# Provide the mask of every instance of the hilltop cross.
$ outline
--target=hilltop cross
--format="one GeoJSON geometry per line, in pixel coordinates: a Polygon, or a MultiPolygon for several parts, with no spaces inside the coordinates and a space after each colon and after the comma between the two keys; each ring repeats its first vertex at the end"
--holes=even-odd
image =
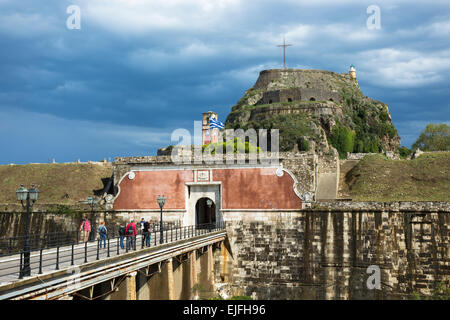
{"type": "Polygon", "coordinates": [[[291,46],[293,45],[289,44],[285,44],[285,38],[283,38],[283,45],[277,45],[277,47],[283,47],[283,65],[285,70],[286,68],[286,62],[285,55],[286,47],[291,46]]]}

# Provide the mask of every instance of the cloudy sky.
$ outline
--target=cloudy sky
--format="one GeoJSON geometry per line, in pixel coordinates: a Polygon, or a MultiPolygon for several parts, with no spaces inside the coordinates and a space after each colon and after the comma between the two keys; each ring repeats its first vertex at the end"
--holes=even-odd
{"type": "Polygon", "coordinates": [[[410,147],[428,122],[450,123],[450,1],[435,1],[268,0],[49,0],[0,0],[0,164],[56,161],[61,162],[112,159],[117,156],[155,155],[157,148],[171,144],[171,133],[179,127],[193,131],[193,120],[201,120],[201,113],[210,110],[218,112],[220,120],[224,121],[231,108],[255,82],[261,70],[282,67],[282,50],[276,46],[282,42],[283,36],[294,46],[287,48],[287,65],[292,68],[322,69],[347,73],[350,64],[356,65],[359,84],[364,94],[388,104],[395,126],[401,136],[403,145],[410,147]],[[380,29],[368,28],[374,13],[367,10],[372,4],[380,9],[380,29]],[[76,25],[70,5],[76,5],[80,10],[80,30],[76,25]]]}

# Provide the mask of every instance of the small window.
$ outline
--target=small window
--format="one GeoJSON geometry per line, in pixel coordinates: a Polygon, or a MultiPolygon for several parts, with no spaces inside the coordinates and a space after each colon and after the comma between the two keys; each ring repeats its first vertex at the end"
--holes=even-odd
{"type": "Polygon", "coordinates": [[[292,102],[292,98],[288,98],[288,102],[292,102]]]}
{"type": "Polygon", "coordinates": [[[316,100],[313,96],[312,98],[311,96],[310,101],[316,101],[316,100]]]}
{"type": "Polygon", "coordinates": [[[269,100],[269,104],[272,104],[272,100],[269,100]]]}

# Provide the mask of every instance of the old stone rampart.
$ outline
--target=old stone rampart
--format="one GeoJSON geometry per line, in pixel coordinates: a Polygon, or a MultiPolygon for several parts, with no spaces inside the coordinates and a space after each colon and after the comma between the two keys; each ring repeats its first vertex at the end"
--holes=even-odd
{"type": "Polygon", "coordinates": [[[229,259],[225,279],[231,286],[235,294],[254,295],[259,299],[410,299],[412,294],[429,295],[440,283],[448,288],[450,282],[449,233],[450,204],[446,202],[396,202],[390,203],[330,202],[317,204],[310,209],[294,211],[263,211],[254,213],[234,211],[224,212],[232,258],[229,259]],[[375,267],[380,269],[380,289],[370,289],[367,283],[375,267]]]}

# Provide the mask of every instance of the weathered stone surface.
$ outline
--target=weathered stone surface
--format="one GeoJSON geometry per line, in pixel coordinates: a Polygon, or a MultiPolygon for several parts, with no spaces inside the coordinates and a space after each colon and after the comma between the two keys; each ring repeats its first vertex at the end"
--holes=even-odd
{"type": "Polygon", "coordinates": [[[237,212],[228,212],[224,213],[233,260],[228,260],[228,268],[234,292],[247,295],[255,293],[258,299],[407,299],[414,292],[428,295],[438,282],[444,282],[448,287],[450,279],[449,262],[449,238],[450,204],[443,202],[428,202],[416,203],[407,202],[403,203],[322,203],[315,208],[292,212],[259,212],[256,216],[237,212]],[[381,290],[369,290],[366,283],[369,276],[366,269],[371,265],[377,265],[381,271],[381,290]]]}

